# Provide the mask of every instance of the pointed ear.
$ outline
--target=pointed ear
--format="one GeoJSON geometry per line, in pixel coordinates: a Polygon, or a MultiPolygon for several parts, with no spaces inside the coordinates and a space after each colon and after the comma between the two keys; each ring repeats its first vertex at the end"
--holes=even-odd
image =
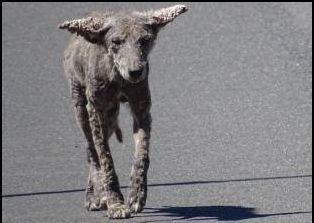
{"type": "Polygon", "coordinates": [[[109,29],[109,26],[107,26],[105,20],[100,18],[97,18],[89,17],[87,18],[79,19],[68,21],[66,21],[62,23],[57,26],[61,29],[66,29],[72,33],[77,33],[77,34],[82,36],[88,41],[92,43],[98,43],[102,41],[101,36],[103,34],[109,29]]]}
{"type": "Polygon", "coordinates": [[[149,13],[148,17],[149,21],[150,24],[155,26],[157,27],[161,27],[167,24],[168,23],[173,21],[176,17],[185,12],[188,10],[186,6],[184,5],[176,5],[174,6],[173,6],[154,11],[150,13],[149,13]]]}

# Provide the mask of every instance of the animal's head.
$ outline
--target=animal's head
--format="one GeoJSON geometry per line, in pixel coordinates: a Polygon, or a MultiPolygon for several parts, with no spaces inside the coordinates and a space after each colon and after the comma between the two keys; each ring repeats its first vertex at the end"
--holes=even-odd
{"type": "Polygon", "coordinates": [[[160,28],[172,21],[179,15],[187,11],[187,8],[183,5],[176,5],[174,6],[154,11],[142,12],[115,13],[99,14],[86,18],[69,21],[66,21],[58,26],[61,29],[66,29],[73,33],[83,36],[88,41],[94,44],[100,44],[105,46],[108,52],[112,57],[116,67],[123,78],[133,83],[139,82],[145,78],[147,74],[146,66],[148,54],[152,48],[155,39],[160,28]]]}

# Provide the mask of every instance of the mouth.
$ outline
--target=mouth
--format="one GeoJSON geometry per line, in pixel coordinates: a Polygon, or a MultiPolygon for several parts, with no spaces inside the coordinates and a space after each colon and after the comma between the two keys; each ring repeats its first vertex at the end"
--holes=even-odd
{"type": "Polygon", "coordinates": [[[145,80],[145,75],[141,75],[141,77],[135,78],[132,77],[127,74],[129,73],[124,74],[126,73],[119,72],[123,79],[128,82],[134,84],[139,82],[143,80],[144,78],[145,80]]]}
{"type": "Polygon", "coordinates": [[[129,82],[134,84],[139,82],[143,80],[145,80],[143,79],[145,78],[143,74],[140,78],[136,78],[128,77],[128,79],[127,79],[129,82]]]}

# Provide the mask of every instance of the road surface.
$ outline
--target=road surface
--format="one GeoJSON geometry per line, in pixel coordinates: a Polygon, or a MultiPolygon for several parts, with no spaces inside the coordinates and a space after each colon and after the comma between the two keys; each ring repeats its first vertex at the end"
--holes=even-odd
{"type": "MultiPolygon", "coordinates": [[[[187,3],[189,11],[164,28],[160,33],[155,48],[151,54],[150,82],[153,104],[152,110],[153,124],[149,178],[149,194],[146,208],[143,213],[121,222],[256,222],[309,223],[312,219],[312,27],[312,3],[187,3]]],[[[75,121],[67,84],[63,75],[62,54],[71,34],[57,29],[57,24],[67,19],[78,18],[95,9],[115,10],[128,8],[141,10],[154,9],[172,5],[172,3],[106,3],[2,3],[2,203],[2,219],[4,223],[109,222],[104,212],[86,212],[83,206],[84,192],[88,171],[82,134],[75,121]]],[[[114,138],[110,141],[116,167],[124,195],[127,189],[133,154],[132,123],[128,108],[123,105],[120,120],[126,142],[121,145],[114,138]]]]}

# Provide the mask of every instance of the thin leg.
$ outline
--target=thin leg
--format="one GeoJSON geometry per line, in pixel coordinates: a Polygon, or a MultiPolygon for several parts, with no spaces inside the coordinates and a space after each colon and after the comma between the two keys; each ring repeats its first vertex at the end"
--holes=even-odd
{"type": "Polygon", "coordinates": [[[135,159],[131,174],[130,192],[128,198],[128,204],[130,208],[131,212],[136,213],[141,212],[146,203],[147,191],[147,173],[149,166],[149,143],[151,127],[151,121],[150,108],[151,104],[150,99],[140,103],[136,103],[130,104],[134,119],[134,126],[133,126],[135,146],[135,159]]]}
{"type": "Polygon", "coordinates": [[[129,212],[124,204],[124,200],[121,191],[120,191],[118,178],[115,172],[113,160],[110,151],[109,147],[108,140],[110,136],[113,131],[110,124],[108,125],[110,121],[105,114],[110,109],[108,108],[104,109],[104,108],[89,102],[87,108],[88,108],[89,120],[91,126],[93,139],[98,156],[100,166],[100,170],[97,174],[93,180],[96,188],[102,189],[99,195],[101,199],[101,204],[104,200],[108,209],[107,214],[109,218],[126,218],[130,216],[129,212]]]}
{"type": "Polygon", "coordinates": [[[85,198],[85,205],[86,209],[90,211],[106,209],[105,205],[101,205],[99,196],[95,192],[93,183],[91,175],[95,175],[100,167],[98,158],[96,150],[93,141],[91,128],[89,122],[89,117],[86,106],[87,105],[87,101],[85,93],[85,88],[82,87],[78,82],[71,80],[70,84],[72,101],[73,101],[77,121],[82,130],[87,142],[87,146],[86,150],[87,154],[87,160],[90,166],[90,171],[87,184],[85,198]]]}

